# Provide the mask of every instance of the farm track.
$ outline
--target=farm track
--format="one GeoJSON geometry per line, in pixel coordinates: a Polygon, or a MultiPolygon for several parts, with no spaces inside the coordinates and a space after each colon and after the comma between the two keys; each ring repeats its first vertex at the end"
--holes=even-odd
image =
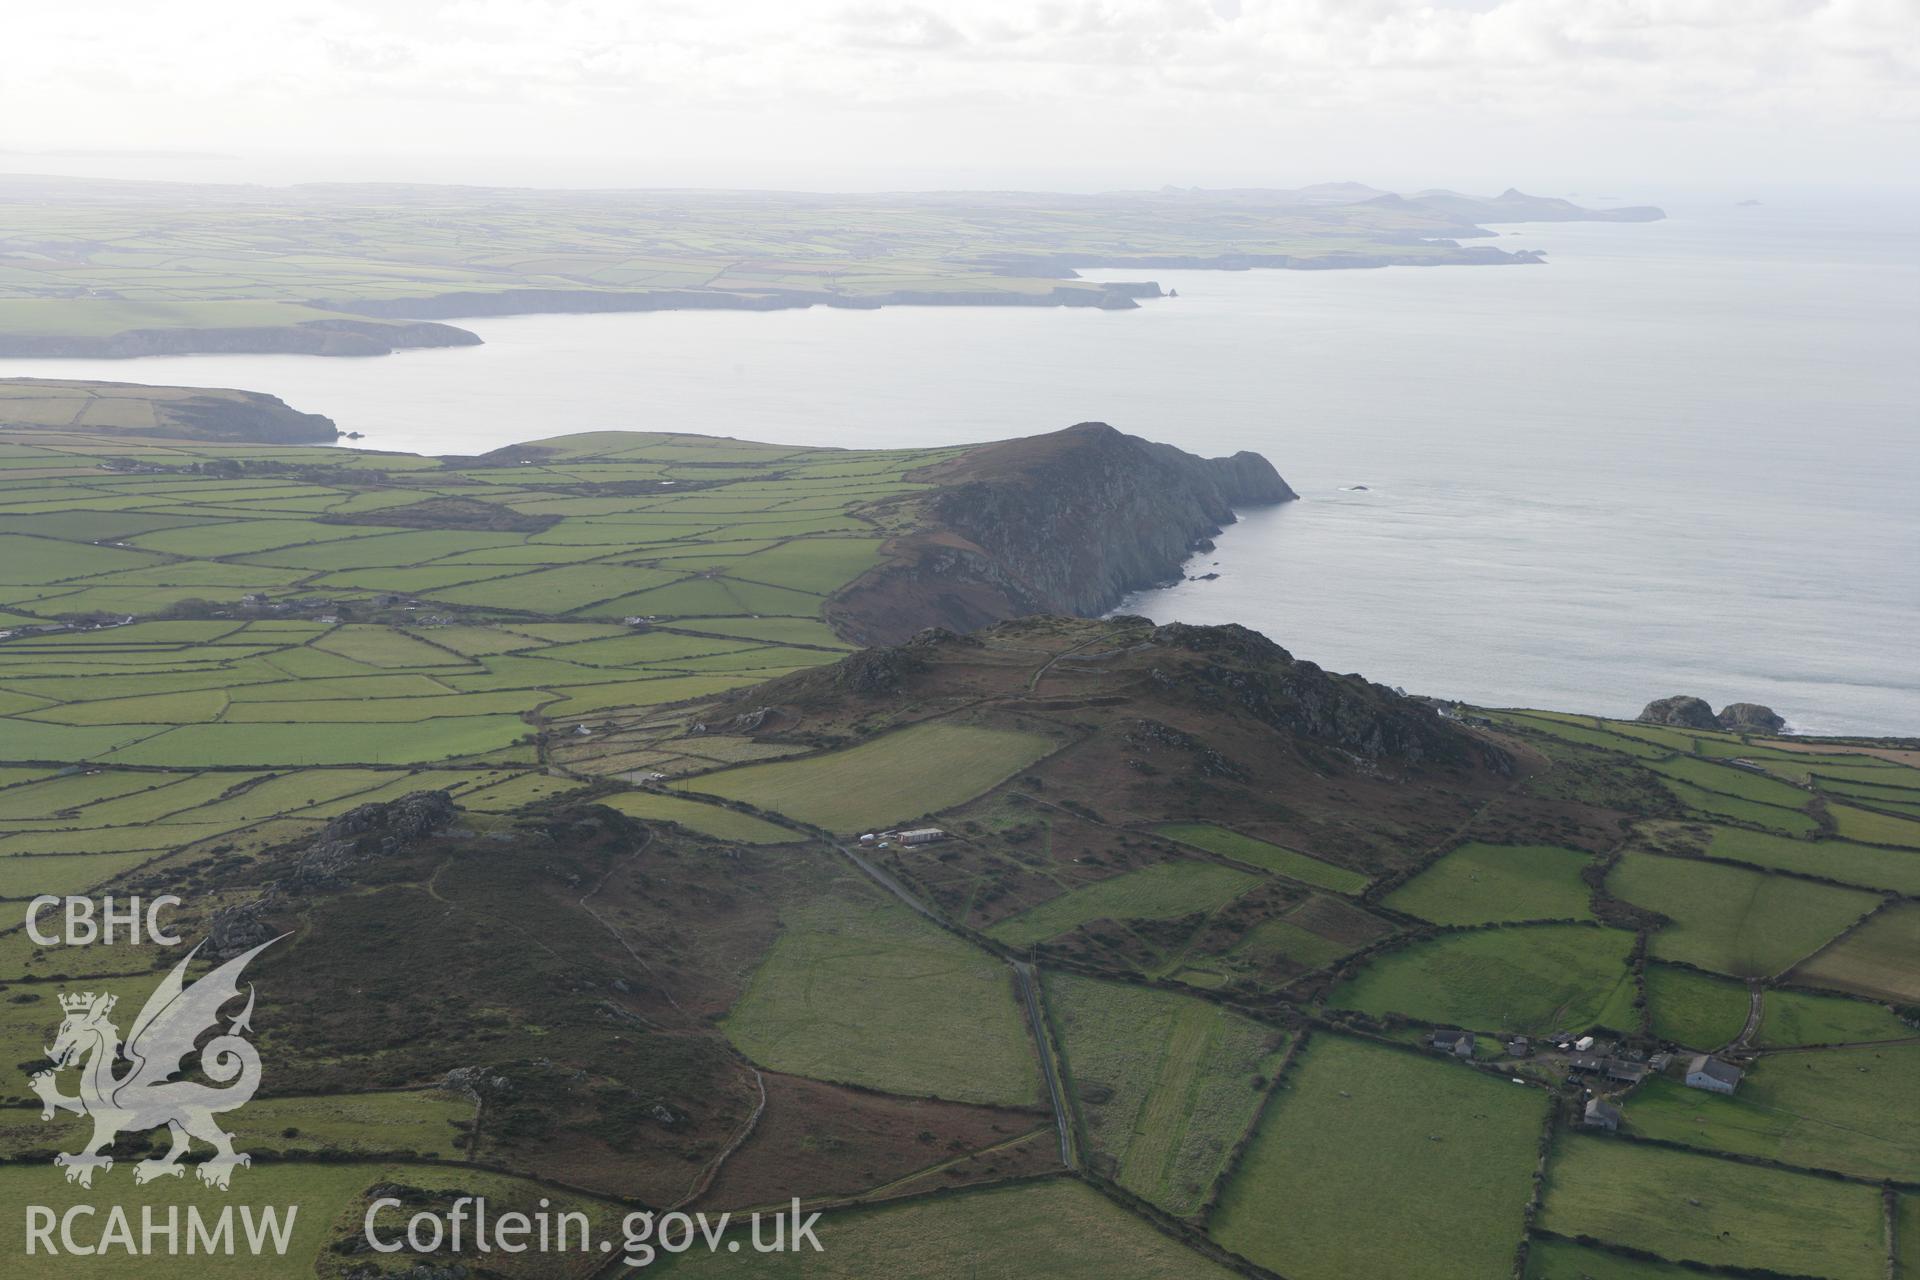
{"type": "Polygon", "coordinates": [[[437,881],[440,875],[453,863],[449,861],[442,863],[422,886],[428,897],[446,907],[449,913],[456,912],[490,922],[513,931],[555,960],[561,958],[549,943],[533,934],[514,921],[495,915],[482,914],[449,899],[440,892],[437,881]]]}
{"type": "MultiPolygon", "coordinates": [[[[577,902],[584,912],[603,928],[650,977],[657,977],[650,963],[634,948],[614,925],[594,909],[590,902],[620,868],[638,859],[652,843],[654,836],[652,829],[648,827],[646,838],[623,859],[617,861],[577,902]]],[[[660,992],[676,1010],[684,1012],[669,989],[661,985],[660,992]]]]}
{"type": "Polygon", "coordinates": [[[1746,1021],[1737,1036],[1723,1048],[1729,1050],[1745,1049],[1759,1029],[1764,1010],[1764,986],[1759,980],[1750,979],[1746,982],[1749,1006],[1746,1021]]]}
{"type": "Polygon", "coordinates": [[[754,1109],[740,1130],[704,1169],[688,1192],[670,1206],[669,1210],[679,1210],[696,1200],[710,1189],[726,1161],[753,1135],[767,1106],[767,1094],[763,1074],[755,1066],[752,1070],[758,1096],[754,1109]]]}
{"type": "Polygon", "coordinates": [[[1076,644],[1052,654],[1034,670],[1027,683],[1027,697],[1035,696],[1040,683],[1054,666],[1063,659],[1097,642],[1098,636],[1076,644]]]}

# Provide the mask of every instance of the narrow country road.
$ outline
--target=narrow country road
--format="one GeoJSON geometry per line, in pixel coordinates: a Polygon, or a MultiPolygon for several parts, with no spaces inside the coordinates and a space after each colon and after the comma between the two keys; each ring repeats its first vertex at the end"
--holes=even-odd
{"type": "Polygon", "coordinates": [[[870,878],[920,915],[945,927],[945,921],[895,878],[850,847],[836,842],[833,846],[851,861],[870,878]]]}
{"type": "Polygon", "coordinates": [[[1077,1168],[1071,1137],[1070,1123],[1062,1088],[1059,1081],[1048,1042],[1033,966],[1025,961],[1013,961],[1013,968],[1018,979],[1031,1023],[1046,1085],[1056,1124],[1061,1162],[1069,1169],[1077,1168]]]}
{"type": "MultiPolygon", "coordinates": [[[[1063,1092],[1048,1044],[1034,969],[1030,963],[1015,960],[1011,963],[1018,981],[1033,1031],[1051,1107],[1054,1114],[1062,1163],[1070,1169],[1077,1168],[1071,1135],[1070,1120],[1063,1092]]],[[[944,921],[897,880],[850,847],[836,843],[835,847],[874,881],[916,912],[944,927],[944,921]]]]}

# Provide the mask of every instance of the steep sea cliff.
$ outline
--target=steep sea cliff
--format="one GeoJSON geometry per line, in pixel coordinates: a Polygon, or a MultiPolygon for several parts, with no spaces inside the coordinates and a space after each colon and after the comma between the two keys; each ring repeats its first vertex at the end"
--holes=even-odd
{"type": "Polygon", "coordinates": [[[1297,497],[1267,459],[1250,451],[1212,460],[1122,433],[1103,423],[1083,423],[1058,432],[984,445],[915,475],[934,490],[879,505],[872,514],[885,525],[906,528],[890,545],[891,560],[842,592],[829,609],[842,633],[865,644],[895,642],[930,624],[966,631],[1013,617],[1044,613],[1096,616],[1120,602],[1129,592],[1177,578],[1185,560],[1235,519],[1235,507],[1277,504],[1297,497]]]}

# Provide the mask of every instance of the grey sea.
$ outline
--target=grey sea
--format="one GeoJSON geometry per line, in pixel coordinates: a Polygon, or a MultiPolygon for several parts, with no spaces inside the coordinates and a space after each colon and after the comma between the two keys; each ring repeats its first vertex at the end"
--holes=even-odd
{"type": "Polygon", "coordinates": [[[370,449],[468,453],[560,433],[602,429],[673,430],[849,448],[982,441],[1097,420],[1207,454],[1254,449],[1272,458],[1303,500],[1245,517],[1187,570],[1196,579],[1141,594],[1122,607],[1157,618],[1254,626],[1301,656],[1415,691],[1490,703],[1630,715],[1651,697],[1679,692],[1772,704],[1804,733],[1920,734],[1920,224],[1911,207],[1781,196],[1757,207],[1673,202],[1666,223],[1505,226],[1499,244],[1547,250],[1549,265],[1308,272],[1107,272],[1112,279],[1152,276],[1180,295],[1122,313],[1008,308],[521,317],[470,321],[487,345],[358,361],[266,356],[0,362],[0,373],[251,388],[331,416],[370,449]]]}

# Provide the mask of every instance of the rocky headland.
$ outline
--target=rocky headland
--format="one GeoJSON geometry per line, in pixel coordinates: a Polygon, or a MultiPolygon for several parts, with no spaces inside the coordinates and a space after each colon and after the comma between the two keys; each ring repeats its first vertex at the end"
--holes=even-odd
{"type": "Polygon", "coordinates": [[[0,428],[71,432],[100,436],[134,436],[221,442],[278,444],[330,442],[340,434],[331,417],[295,410],[278,397],[264,393],[231,389],[162,387],[118,382],[21,378],[0,380],[0,428]]]}
{"type": "Polygon", "coordinates": [[[928,492],[882,502],[869,514],[883,526],[903,530],[889,543],[890,560],[840,593],[829,605],[829,617],[848,638],[869,644],[897,642],[933,624],[964,632],[1014,617],[1045,613],[1095,617],[1116,606],[1129,592],[1177,579],[1187,558],[1235,519],[1235,507],[1280,504],[1297,496],[1265,457],[1249,452],[1209,459],[1135,437],[1101,423],[1083,423],[1061,431],[982,446],[918,472],[912,478],[937,486],[928,492]]]}
{"type": "Polygon", "coordinates": [[[0,334],[0,357],[115,358],[191,354],[303,354],[327,356],[379,356],[400,350],[480,345],[479,336],[461,328],[427,321],[397,323],[340,317],[283,325],[216,327],[140,328],[105,334],[0,334]]]}

